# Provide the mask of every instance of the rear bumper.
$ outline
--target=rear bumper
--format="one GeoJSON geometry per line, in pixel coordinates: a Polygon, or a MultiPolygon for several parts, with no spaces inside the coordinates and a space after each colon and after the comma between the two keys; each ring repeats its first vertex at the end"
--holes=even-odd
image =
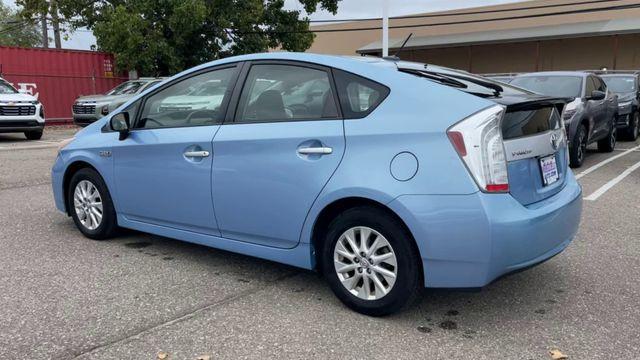
{"type": "Polygon", "coordinates": [[[461,288],[472,288],[483,287],[502,275],[540,263],[564,250],[573,239],[578,229],[582,207],[581,189],[572,174],[568,174],[566,184],[560,192],[547,199],[525,207],[508,194],[487,194],[479,192],[467,195],[413,195],[401,196],[389,204],[405,221],[415,238],[422,258],[426,287],[461,288]]]}
{"type": "Polygon", "coordinates": [[[31,117],[16,117],[12,118],[8,117],[0,117],[0,133],[5,132],[17,132],[34,131],[43,130],[45,125],[44,120],[36,116],[31,117]]]}

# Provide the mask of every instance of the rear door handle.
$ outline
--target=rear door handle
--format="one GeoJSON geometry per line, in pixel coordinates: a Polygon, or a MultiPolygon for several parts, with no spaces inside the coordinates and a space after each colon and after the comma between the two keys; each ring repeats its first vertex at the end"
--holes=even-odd
{"type": "Polygon", "coordinates": [[[184,157],[201,158],[207,157],[211,154],[207,151],[188,151],[184,153],[184,157]]]}
{"type": "Polygon", "coordinates": [[[321,155],[331,154],[334,150],[330,147],[305,147],[307,148],[302,148],[298,149],[298,153],[302,155],[320,154],[321,155]]]}

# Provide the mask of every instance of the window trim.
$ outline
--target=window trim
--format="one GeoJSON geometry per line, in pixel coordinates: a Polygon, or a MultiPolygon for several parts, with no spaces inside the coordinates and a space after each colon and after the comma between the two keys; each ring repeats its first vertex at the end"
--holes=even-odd
{"type": "Polygon", "coordinates": [[[254,60],[245,62],[242,67],[237,83],[240,86],[236,86],[233,94],[231,98],[231,105],[227,112],[223,125],[229,125],[273,123],[282,123],[308,121],[321,121],[344,120],[340,104],[332,69],[331,67],[325,66],[319,64],[293,60],[266,60],[254,60]],[[240,98],[247,82],[249,72],[254,65],[273,65],[292,66],[306,68],[323,71],[327,74],[336,107],[337,117],[331,118],[307,118],[279,120],[247,121],[240,121],[238,112],[240,103],[240,98]]]}
{"type": "Polygon", "coordinates": [[[130,105],[137,101],[141,101],[130,127],[130,131],[151,130],[170,129],[196,127],[211,126],[218,126],[224,124],[235,90],[237,86],[239,75],[243,66],[244,62],[232,62],[234,63],[222,64],[206,68],[187,74],[189,75],[174,79],[162,85],[151,92],[133,101],[130,105]],[[223,114],[222,119],[219,123],[211,124],[193,124],[189,125],[173,126],[150,128],[136,128],[135,126],[138,122],[148,99],[156,94],[173,85],[178,83],[203,74],[230,68],[236,68],[236,71],[232,74],[229,85],[229,89],[225,92],[230,94],[228,97],[226,93],[220,106],[223,114]]]}

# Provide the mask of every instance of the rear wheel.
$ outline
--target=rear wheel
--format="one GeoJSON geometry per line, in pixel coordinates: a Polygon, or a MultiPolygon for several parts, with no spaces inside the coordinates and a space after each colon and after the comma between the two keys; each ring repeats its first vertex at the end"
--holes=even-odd
{"type": "Polygon", "coordinates": [[[43,132],[42,130],[37,130],[35,131],[30,131],[24,132],[25,137],[29,140],[38,140],[42,138],[43,132]]]}
{"type": "Polygon", "coordinates": [[[415,301],[423,287],[420,260],[412,238],[398,221],[382,210],[368,207],[360,207],[347,210],[330,223],[324,245],[322,258],[324,275],[335,294],[345,305],[358,312],[373,316],[381,316],[396,312],[415,301]]]}
{"type": "Polygon", "coordinates": [[[630,119],[629,124],[625,131],[626,138],[631,141],[635,141],[638,137],[640,132],[640,113],[636,111],[630,115],[630,119]]]}
{"type": "Polygon", "coordinates": [[[585,125],[581,124],[578,128],[572,142],[569,150],[570,152],[570,166],[573,168],[577,168],[581,166],[583,162],[586,151],[587,145],[587,129],[585,125]]]}
{"type": "Polygon", "coordinates": [[[95,170],[88,168],[84,168],[74,174],[69,184],[68,193],[68,201],[69,211],[78,229],[87,237],[96,240],[101,240],[110,238],[116,235],[117,227],[117,222],[115,209],[106,185],[101,177],[95,170]]]}
{"type": "Polygon", "coordinates": [[[610,130],[607,136],[603,139],[598,141],[598,150],[601,152],[610,152],[614,151],[617,139],[617,128],[614,120],[611,126],[610,130]]]}

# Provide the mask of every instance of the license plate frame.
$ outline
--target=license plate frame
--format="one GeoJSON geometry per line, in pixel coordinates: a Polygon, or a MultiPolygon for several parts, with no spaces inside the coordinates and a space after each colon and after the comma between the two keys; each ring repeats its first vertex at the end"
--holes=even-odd
{"type": "Polygon", "coordinates": [[[556,158],[555,154],[539,158],[539,164],[543,182],[543,186],[549,186],[557,182],[560,178],[558,170],[556,158]]]}

